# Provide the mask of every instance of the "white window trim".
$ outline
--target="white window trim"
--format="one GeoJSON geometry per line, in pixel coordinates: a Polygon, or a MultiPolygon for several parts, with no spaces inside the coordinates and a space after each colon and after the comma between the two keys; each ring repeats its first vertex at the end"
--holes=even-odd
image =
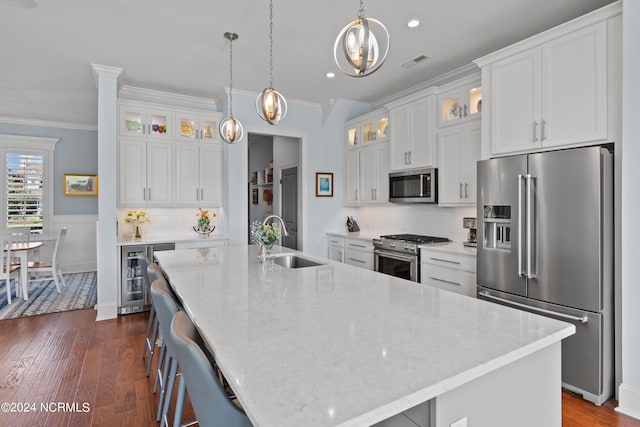
{"type": "MultiPolygon", "coordinates": [[[[43,176],[45,177],[43,202],[44,206],[43,219],[43,234],[53,229],[54,195],[54,155],[55,145],[59,142],[59,138],[52,138],[12,135],[0,134],[0,150],[4,163],[6,163],[6,152],[11,149],[28,150],[37,150],[45,152],[45,157],[43,167],[43,176]]],[[[7,206],[7,198],[6,191],[2,191],[2,200],[3,206],[7,206]]],[[[4,230],[4,224],[0,228],[4,230]]]]}

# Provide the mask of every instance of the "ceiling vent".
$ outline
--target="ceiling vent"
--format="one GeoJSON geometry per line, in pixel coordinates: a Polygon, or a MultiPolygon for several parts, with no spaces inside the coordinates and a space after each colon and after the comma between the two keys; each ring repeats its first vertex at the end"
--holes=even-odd
{"type": "Polygon", "coordinates": [[[401,64],[402,67],[408,69],[413,67],[419,63],[429,58],[430,58],[430,56],[423,54],[420,55],[415,57],[401,64]]]}

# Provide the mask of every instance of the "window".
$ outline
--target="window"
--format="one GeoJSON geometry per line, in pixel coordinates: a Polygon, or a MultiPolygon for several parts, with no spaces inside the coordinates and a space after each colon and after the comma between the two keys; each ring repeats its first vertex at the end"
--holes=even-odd
{"type": "Polygon", "coordinates": [[[0,185],[4,209],[1,214],[0,231],[9,231],[18,227],[25,227],[30,229],[32,234],[41,233],[47,229],[50,224],[53,213],[53,150],[57,139],[18,136],[10,135],[0,135],[0,159],[2,159],[4,170],[0,177],[0,185]]]}
{"type": "Polygon", "coordinates": [[[44,218],[43,203],[44,189],[43,164],[44,156],[40,153],[29,154],[24,153],[6,152],[6,194],[7,198],[6,225],[7,229],[19,227],[29,227],[32,233],[42,232],[44,218]]]}

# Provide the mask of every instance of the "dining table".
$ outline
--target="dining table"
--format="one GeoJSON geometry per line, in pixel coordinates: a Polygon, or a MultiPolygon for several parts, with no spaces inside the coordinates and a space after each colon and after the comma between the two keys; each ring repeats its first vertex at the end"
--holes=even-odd
{"type": "Polygon", "coordinates": [[[28,257],[29,251],[37,250],[43,246],[44,242],[40,241],[31,241],[27,242],[16,242],[11,245],[11,252],[19,258],[20,264],[20,282],[21,294],[24,300],[28,300],[28,257]]]}
{"type": "Polygon", "coordinates": [[[561,426],[561,340],[576,332],[573,325],[428,286],[274,245],[272,262],[261,262],[258,249],[254,244],[211,248],[179,249],[159,252],[155,255],[181,305],[195,325],[254,427],[405,426],[449,426],[464,418],[474,425],[561,426]]]}

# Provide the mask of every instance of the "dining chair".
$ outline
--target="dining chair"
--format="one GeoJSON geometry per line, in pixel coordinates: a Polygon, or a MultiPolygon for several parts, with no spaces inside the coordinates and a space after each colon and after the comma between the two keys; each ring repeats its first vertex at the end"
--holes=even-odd
{"type": "Polygon", "coordinates": [[[65,239],[68,229],[66,228],[61,228],[55,242],[52,258],[51,262],[31,261],[28,264],[28,271],[31,276],[28,283],[39,281],[43,281],[54,280],[58,293],[61,293],[61,284],[64,288],[66,285],[59,263],[59,257],[62,245],[65,239]]]}
{"type": "MultiPolygon", "coordinates": [[[[158,370],[156,376],[156,384],[160,379],[161,388],[156,419],[160,423],[160,427],[167,425],[167,415],[177,374],[178,364],[175,354],[173,343],[169,335],[170,326],[174,315],[180,311],[173,293],[170,289],[166,280],[162,278],[154,281],[151,286],[151,295],[158,319],[163,338],[163,348],[157,361],[158,365],[158,370]],[[161,374],[160,369],[160,365],[163,361],[164,357],[164,367],[161,374]],[[162,378],[158,377],[162,374],[162,378]]],[[[184,403],[184,396],[180,397],[176,400],[176,410],[181,414],[184,403]]]]}
{"type": "MultiPolygon", "coordinates": [[[[207,349],[192,322],[184,311],[175,312],[170,329],[170,338],[173,344],[176,357],[181,368],[182,378],[178,395],[183,394],[185,388],[188,393],[199,425],[203,427],[251,427],[252,425],[244,411],[234,404],[227,394],[223,385],[220,381],[215,369],[210,360],[207,349]]],[[[181,419],[177,418],[177,411],[174,426],[180,425],[181,419]]]]}
{"type": "Polygon", "coordinates": [[[18,264],[12,263],[11,256],[11,247],[14,242],[11,236],[4,235],[0,237],[0,246],[3,248],[1,261],[0,281],[4,281],[5,283],[7,295],[7,304],[11,304],[12,300],[11,289],[11,282],[13,278],[15,281],[15,289],[16,297],[19,297],[19,288],[18,273],[20,269],[20,265],[18,264]]]}

